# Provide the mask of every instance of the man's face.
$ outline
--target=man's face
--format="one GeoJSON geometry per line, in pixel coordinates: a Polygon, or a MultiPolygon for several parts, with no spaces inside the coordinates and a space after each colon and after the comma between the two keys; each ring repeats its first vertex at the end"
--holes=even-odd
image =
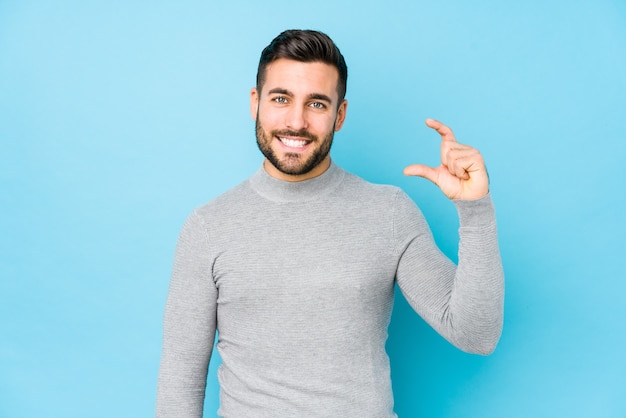
{"type": "Polygon", "coordinates": [[[257,145],[266,157],[265,169],[271,176],[288,181],[301,181],[315,177],[323,173],[330,165],[329,153],[335,131],[339,131],[345,119],[347,103],[344,99],[340,104],[337,91],[338,73],[336,68],[328,64],[317,62],[306,63],[285,59],[280,59],[273,62],[266,68],[265,81],[259,92],[255,87],[251,92],[251,113],[256,122],[257,145]]]}

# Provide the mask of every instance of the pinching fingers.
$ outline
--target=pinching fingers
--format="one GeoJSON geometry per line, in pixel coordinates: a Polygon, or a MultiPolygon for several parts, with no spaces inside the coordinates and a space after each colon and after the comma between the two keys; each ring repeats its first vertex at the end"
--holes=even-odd
{"type": "Polygon", "coordinates": [[[448,171],[457,178],[465,180],[469,179],[472,172],[479,171],[484,164],[481,154],[474,148],[460,144],[456,144],[457,146],[448,148],[445,156],[445,160],[442,160],[443,165],[447,167],[448,171]]]}
{"type": "Polygon", "coordinates": [[[444,166],[448,167],[454,163],[455,159],[459,158],[460,154],[467,151],[473,149],[466,145],[457,142],[449,141],[442,141],[440,148],[440,155],[441,161],[444,166]]]}

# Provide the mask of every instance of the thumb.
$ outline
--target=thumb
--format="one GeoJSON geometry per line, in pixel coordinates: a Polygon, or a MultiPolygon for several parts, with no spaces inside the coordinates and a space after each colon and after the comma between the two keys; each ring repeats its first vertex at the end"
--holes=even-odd
{"type": "Polygon", "coordinates": [[[405,176],[416,176],[424,178],[430,181],[436,185],[438,177],[436,170],[432,168],[422,164],[414,164],[406,167],[403,172],[405,176]]]}

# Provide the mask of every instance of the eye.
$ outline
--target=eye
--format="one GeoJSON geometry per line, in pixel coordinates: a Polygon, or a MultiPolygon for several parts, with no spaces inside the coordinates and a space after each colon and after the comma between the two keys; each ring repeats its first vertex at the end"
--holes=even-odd
{"type": "Polygon", "coordinates": [[[287,103],[287,98],[283,96],[277,96],[272,99],[272,100],[277,103],[279,104],[283,104],[287,103]]]}
{"type": "Polygon", "coordinates": [[[321,110],[326,108],[326,105],[324,103],[320,102],[313,102],[309,105],[312,107],[316,109],[320,109],[321,110]]]}

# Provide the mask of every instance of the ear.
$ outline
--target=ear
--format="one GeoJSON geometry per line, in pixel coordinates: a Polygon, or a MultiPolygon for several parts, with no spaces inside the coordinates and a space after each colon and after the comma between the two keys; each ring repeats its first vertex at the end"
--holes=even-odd
{"type": "Polygon", "coordinates": [[[257,87],[255,87],[251,89],[250,96],[250,110],[252,118],[252,119],[256,121],[258,111],[259,99],[259,94],[256,88],[257,87]]]}
{"type": "Polygon", "coordinates": [[[344,99],[339,105],[337,112],[334,131],[337,132],[341,129],[345,120],[347,111],[348,101],[344,99]]]}

